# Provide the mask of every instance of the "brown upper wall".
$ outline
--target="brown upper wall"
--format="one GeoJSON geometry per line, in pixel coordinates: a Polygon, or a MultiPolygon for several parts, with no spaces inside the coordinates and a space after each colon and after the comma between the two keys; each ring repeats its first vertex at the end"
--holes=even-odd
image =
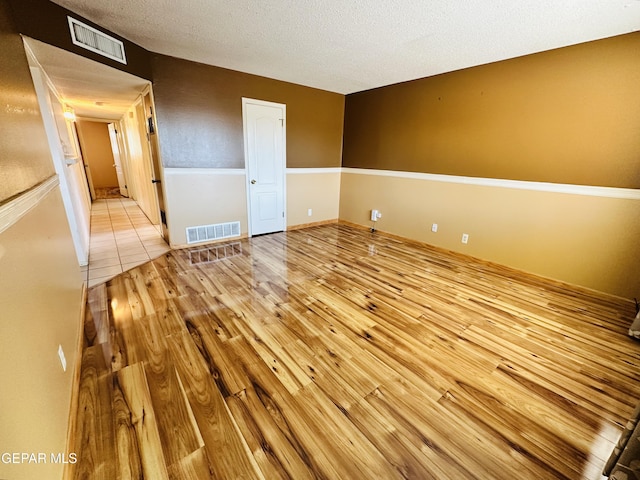
{"type": "Polygon", "coordinates": [[[0,0],[0,43],[2,52],[0,56],[0,127],[0,204],[42,182],[55,173],[32,79],[22,39],[17,32],[8,3],[4,0],[0,0]]]}
{"type": "Polygon", "coordinates": [[[287,116],[287,167],[293,168],[328,167],[338,167],[341,163],[344,110],[344,96],[339,94],[157,54],[152,56],[154,100],[157,118],[162,160],[165,167],[236,168],[244,168],[244,148],[242,106],[242,97],[250,98],[286,104],[287,116]]]}
{"type": "Polygon", "coordinates": [[[343,167],[353,167],[572,184],[640,188],[640,32],[527,56],[354,94],[346,96],[343,167]]]}
{"type": "Polygon", "coordinates": [[[97,24],[90,21],[83,17],[47,0],[8,0],[13,10],[18,27],[20,33],[57,47],[151,81],[150,53],[136,44],[125,39],[97,24]],[[73,44],[68,23],[67,14],[123,42],[127,59],[126,65],[97,54],[73,44]]]}

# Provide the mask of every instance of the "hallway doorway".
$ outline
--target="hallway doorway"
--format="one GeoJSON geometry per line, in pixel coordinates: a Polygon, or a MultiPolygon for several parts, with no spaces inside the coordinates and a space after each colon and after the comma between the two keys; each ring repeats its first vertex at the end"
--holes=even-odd
{"type": "Polygon", "coordinates": [[[144,262],[169,249],[164,208],[159,204],[162,197],[162,167],[157,146],[152,89],[149,81],[30,38],[23,37],[33,75],[40,87],[38,94],[43,117],[50,117],[48,136],[72,233],[79,238],[75,241],[79,262],[90,284],[94,284],[137,264],[144,262]]]}
{"type": "Polygon", "coordinates": [[[92,200],[108,198],[116,194],[120,198],[120,188],[111,136],[108,123],[86,118],[78,118],[75,122],[82,156],[87,174],[92,200]]]}

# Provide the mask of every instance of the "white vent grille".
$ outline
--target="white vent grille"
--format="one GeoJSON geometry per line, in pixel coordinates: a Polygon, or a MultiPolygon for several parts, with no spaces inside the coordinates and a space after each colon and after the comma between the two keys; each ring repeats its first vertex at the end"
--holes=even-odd
{"type": "Polygon", "coordinates": [[[68,17],[69,24],[72,40],[74,44],[106,57],[124,64],[127,64],[125,53],[124,44],[120,41],[90,26],[85,24],[74,18],[68,17]]]}
{"type": "Polygon", "coordinates": [[[209,225],[189,227],[186,228],[187,243],[190,244],[207,241],[216,240],[240,236],[240,221],[232,222],[209,225]]]}

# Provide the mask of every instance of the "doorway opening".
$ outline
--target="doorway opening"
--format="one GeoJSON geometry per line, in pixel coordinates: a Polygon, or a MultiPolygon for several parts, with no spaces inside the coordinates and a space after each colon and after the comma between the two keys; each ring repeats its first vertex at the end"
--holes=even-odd
{"type": "MultiPolygon", "coordinates": [[[[137,230],[130,232],[119,232],[120,236],[136,236],[143,251],[136,252],[138,258],[160,251],[155,247],[169,248],[162,185],[162,164],[160,159],[152,89],[149,81],[27,37],[23,37],[27,52],[54,163],[60,180],[61,190],[80,265],[89,271],[97,257],[92,252],[94,229],[92,212],[101,202],[113,200],[122,202],[125,210],[135,208],[155,230],[161,244],[145,245],[137,230]]],[[[100,253],[100,268],[104,268],[107,256],[112,264],[117,259],[121,269],[124,264],[121,257],[133,257],[133,252],[129,250],[127,255],[121,255],[122,246],[115,242],[116,234],[112,231],[113,251],[100,253]]],[[[138,214],[132,210],[124,212],[138,218],[138,214]]]]}

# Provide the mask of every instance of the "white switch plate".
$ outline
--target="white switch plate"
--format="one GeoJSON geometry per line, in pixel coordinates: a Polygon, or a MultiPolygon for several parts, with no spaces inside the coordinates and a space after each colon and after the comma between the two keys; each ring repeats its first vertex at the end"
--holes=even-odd
{"type": "Polygon", "coordinates": [[[469,239],[469,235],[465,233],[464,233],[461,240],[463,244],[467,244],[469,239]]]}
{"type": "Polygon", "coordinates": [[[434,232],[434,233],[438,231],[438,224],[434,223],[433,225],[432,223],[431,231],[434,232]]]}
{"type": "Polygon", "coordinates": [[[310,207],[308,210],[308,216],[312,216],[312,210],[310,207]]]}
{"type": "Polygon", "coordinates": [[[58,355],[60,359],[60,360],[63,370],[63,371],[67,372],[66,371],[67,364],[63,349],[61,345],[59,345],[58,351],[58,355]]]}

